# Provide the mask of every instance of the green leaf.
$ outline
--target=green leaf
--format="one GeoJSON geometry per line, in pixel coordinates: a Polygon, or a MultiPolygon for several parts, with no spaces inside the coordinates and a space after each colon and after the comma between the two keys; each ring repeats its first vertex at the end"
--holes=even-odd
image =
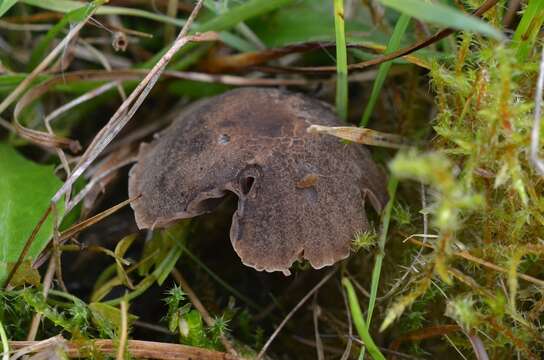
{"type": "MultiPolygon", "coordinates": [[[[51,198],[63,183],[54,175],[53,166],[38,165],[24,158],[8,145],[0,143],[0,201],[1,205],[0,210],[0,284],[4,281],[7,276],[9,264],[15,263],[33,229],[48,207],[51,198]]],[[[49,215],[33,242],[28,253],[28,258],[34,259],[45,247],[53,232],[53,216],[49,215]]],[[[62,217],[64,207],[62,203],[57,206],[58,216],[62,217]]]]}
{"type": "Polygon", "coordinates": [[[423,21],[451,28],[479,33],[500,40],[504,40],[504,35],[497,29],[474,16],[465,13],[455,8],[438,3],[434,3],[421,0],[378,0],[384,5],[423,21]]]}
{"type": "MultiPolygon", "coordinates": [[[[304,0],[298,0],[291,5],[282,7],[273,13],[269,13],[265,16],[249,20],[248,24],[258,37],[269,47],[278,47],[291,44],[309,41],[335,41],[335,31],[334,16],[331,16],[333,9],[332,2],[326,1],[304,0]]],[[[357,18],[355,19],[345,19],[345,34],[349,42],[355,42],[372,39],[381,42],[388,38],[370,25],[370,20],[365,18],[357,18]]]]}
{"type": "Polygon", "coordinates": [[[17,0],[0,0],[0,17],[4,15],[12,6],[16,4],[17,0]]]}

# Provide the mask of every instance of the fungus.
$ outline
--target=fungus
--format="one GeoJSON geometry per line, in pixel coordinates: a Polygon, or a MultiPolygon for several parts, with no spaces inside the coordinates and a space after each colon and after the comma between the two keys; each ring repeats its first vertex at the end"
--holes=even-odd
{"type": "Polygon", "coordinates": [[[335,126],[341,124],[329,105],[300,94],[265,88],[245,88],[230,91],[221,95],[197,102],[184,111],[175,122],[149,144],[141,144],[138,162],[130,171],[129,194],[131,198],[139,196],[132,204],[137,224],[140,229],[163,227],[179,219],[190,218],[212,211],[230,191],[237,195],[238,201],[237,209],[233,216],[230,234],[232,245],[244,264],[258,270],[281,271],[287,275],[292,264],[297,260],[306,259],[316,269],[330,265],[348,256],[354,235],[369,228],[363,200],[368,199],[376,211],[381,211],[387,200],[384,177],[363,145],[343,143],[334,137],[309,134],[306,129],[312,124],[335,126]]]}

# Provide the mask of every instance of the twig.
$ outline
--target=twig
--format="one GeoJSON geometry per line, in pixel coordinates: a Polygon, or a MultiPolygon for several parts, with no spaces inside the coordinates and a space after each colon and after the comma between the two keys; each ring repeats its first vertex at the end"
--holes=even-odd
{"type": "MultiPolygon", "coordinates": [[[[188,360],[192,359],[209,360],[235,360],[230,354],[194,347],[176,344],[134,340],[128,340],[127,345],[129,353],[135,358],[142,358],[164,360],[188,360]]],[[[44,348],[59,344],[59,340],[64,342],[62,342],[66,349],[66,356],[73,358],[80,358],[87,357],[93,351],[99,352],[110,356],[116,353],[117,346],[116,341],[105,339],[94,340],[87,343],[79,341],[69,341],[65,342],[61,335],[41,342],[35,341],[10,341],[10,346],[14,349],[22,349],[11,358],[15,360],[15,355],[19,354],[17,358],[23,355],[34,352],[44,348]]]]}
{"type": "MultiPolygon", "coordinates": [[[[199,299],[195,292],[194,292],[180,272],[174,268],[172,272],[173,277],[187,295],[192,303],[200,314],[208,326],[212,326],[215,322],[199,299]]],[[[238,355],[232,344],[230,342],[222,333],[220,337],[221,342],[226,350],[233,356],[238,357],[238,355]]]]}
{"type": "Polygon", "coordinates": [[[511,0],[509,3],[503,19],[503,22],[504,28],[509,28],[516,16],[521,2],[521,0],[511,0]]]}
{"type": "Polygon", "coordinates": [[[52,347],[65,346],[65,340],[61,335],[57,335],[57,336],[49,338],[45,340],[39,341],[10,341],[9,343],[11,348],[15,350],[20,349],[20,350],[15,352],[10,359],[15,360],[27,354],[33,353],[47,349],[52,347]]]}
{"type": "Polygon", "coordinates": [[[306,294],[292,310],[288,313],[269,338],[257,356],[256,360],[262,359],[264,355],[273,341],[288,321],[305,302],[322,286],[336,273],[336,268],[331,271],[316,285],[306,294]]]}
{"type": "Polygon", "coordinates": [[[544,175],[544,162],[538,157],[539,145],[540,132],[541,122],[542,102],[544,83],[544,47],[543,45],[538,79],[535,97],[535,106],[534,113],[533,128],[531,132],[531,139],[530,158],[537,171],[540,175],[544,175]]]}

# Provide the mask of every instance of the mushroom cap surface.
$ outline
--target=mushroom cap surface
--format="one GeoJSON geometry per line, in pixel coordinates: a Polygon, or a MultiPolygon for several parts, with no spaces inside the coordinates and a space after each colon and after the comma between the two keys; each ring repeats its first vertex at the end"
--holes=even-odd
{"type": "Polygon", "coordinates": [[[322,268],[347,257],[356,234],[369,228],[363,201],[368,198],[376,211],[381,211],[387,199],[384,177],[372,159],[367,149],[357,144],[347,144],[334,137],[308,134],[306,130],[312,124],[336,126],[341,124],[329,105],[303,95],[274,89],[256,88],[241,88],[192,104],[174,122],[149,144],[142,144],[136,165],[131,169],[129,179],[129,197],[137,199],[131,203],[139,229],[163,227],[179,219],[190,218],[212,211],[229,191],[238,196],[238,207],[233,216],[230,234],[232,245],[244,264],[259,270],[289,272],[289,268],[296,260],[307,259],[314,268],[322,268]]]}

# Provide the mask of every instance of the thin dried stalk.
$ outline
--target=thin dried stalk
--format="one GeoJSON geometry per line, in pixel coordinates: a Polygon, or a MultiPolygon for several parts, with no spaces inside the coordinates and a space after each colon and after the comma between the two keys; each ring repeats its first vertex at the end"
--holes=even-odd
{"type": "MultiPolygon", "coordinates": [[[[311,51],[332,48],[336,46],[336,42],[324,42],[314,41],[297,44],[288,45],[283,47],[269,49],[253,52],[249,52],[207,59],[203,63],[202,68],[210,73],[233,72],[253,68],[263,63],[281,58],[288,55],[303,53],[311,51]]],[[[380,52],[385,51],[385,46],[369,43],[361,44],[346,44],[347,48],[353,49],[369,49],[380,52]]],[[[431,65],[418,57],[408,55],[404,57],[406,61],[415,64],[424,68],[430,69],[431,65]]]]}
{"type": "MultiPolygon", "coordinates": [[[[495,264],[479,258],[473,255],[466,251],[461,251],[455,252],[452,255],[460,257],[478,264],[495,271],[507,274],[510,272],[508,270],[495,264]]],[[[519,278],[527,281],[537,285],[542,288],[544,285],[544,281],[522,273],[516,273],[519,278]]],[[[409,241],[419,246],[426,247],[431,249],[435,249],[435,247],[429,244],[413,239],[409,239],[409,241]]]]}
{"type": "Polygon", "coordinates": [[[27,240],[21,252],[17,261],[12,268],[9,273],[2,287],[2,288],[6,288],[16,272],[19,267],[26,257],[32,243],[41,227],[51,212],[53,207],[51,203],[46,210],[34,228],[31,234],[27,240]]]}
{"type": "Polygon", "coordinates": [[[130,156],[122,160],[113,164],[106,170],[92,177],[81,191],[66,205],[65,210],[66,214],[70,211],[85,198],[86,198],[89,193],[95,189],[102,180],[108,177],[124,166],[130,165],[136,161],[136,156],[130,156]]]}
{"type": "Polygon", "coordinates": [[[285,325],[289,320],[304,303],[320,288],[336,273],[336,268],[335,270],[330,271],[327,275],[323,277],[321,281],[312,288],[299,302],[285,317],[272,334],[267,341],[257,356],[256,360],[262,359],[271,344],[285,325]]]}
{"type": "Polygon", "coordinates": [[[135,200],[136,198],[128,199],[100,213],[92,217],[82,221],[72,226],[66,230],[61,233],[59,240],[62,241],[66,240],[87,228],[93,225],[114,213],[130,203],[130,202],[135,200]]]}
{"type": "MultiPolygon", "coordinates": [[[[173,277],[187,295],[192,303],[200,314],[208,326],[213,326],[215,321],[210,315],[196,294],[189,285],[185,279],[182,275],[178,270],[174,268],[172,272],[173,277]]],[[[238,357],[238,355],[232,344],[230,342],[225,336],[221,334],[220,336],[220,340],[226,350],[233,356],[238,357]]]]}
{"type": "Polygon", "coordinates": [[[312,314],[313,313],[314,332],[315,338],[315,346],[317,354],[317,360],[325,360],[323,343],[319,331],[319,318],[321,315],[321,309],[317,302],[317,298],[318,292],[314,293],[312,308],[313,308],[312,314]]]}

